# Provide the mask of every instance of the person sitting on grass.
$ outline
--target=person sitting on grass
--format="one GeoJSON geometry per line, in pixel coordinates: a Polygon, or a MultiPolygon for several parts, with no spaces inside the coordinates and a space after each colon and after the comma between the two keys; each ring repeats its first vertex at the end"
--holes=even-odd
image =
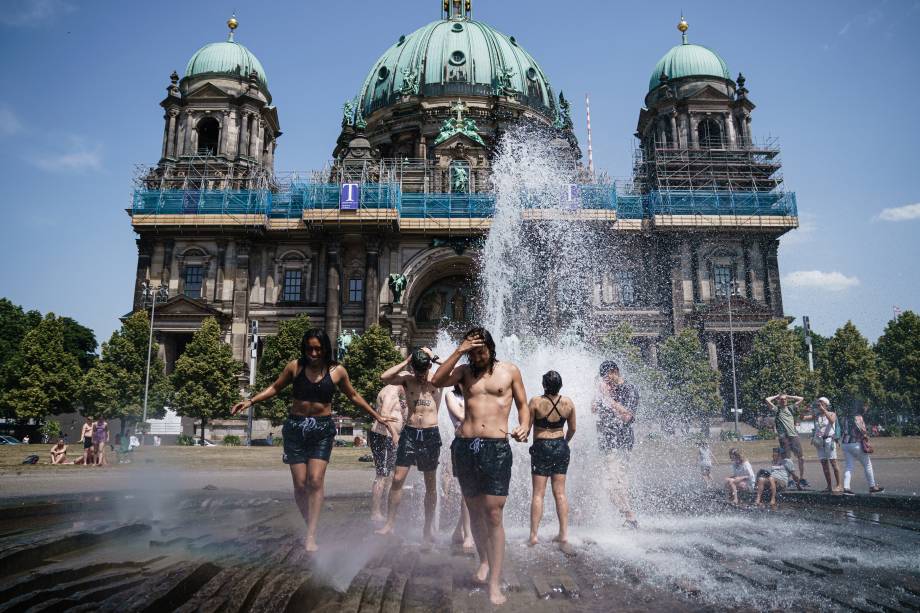
{"type": "Polygon", "coordinates": [[[66,463],[66,458],[67,446],[62,438],[50,449],[51,464],[62,464],[66,463]]]}
{"type": "Polygon", "coordinates": [[[755,475],[752,467],[749,461],[747,461],[742,451],[736,448],[729,449],[729,457],[732,463],[732,476],[725,478],[725,488],[730,502],[735,505],[739,505],[738,490],[744,490],[753,491],[755,486],[755,475]]]}
{"type": "Polygon", "coordinates": [[[782,457],[782,449],[773,447],[772,465],[769,470],[762,470],[757,473],[755,505],[759,508],[763,508],[762,497],[766,487],[770,487],[770,509],[775,511],[778,507],[776,497],[778,491],[787,489],[790,478],[794,479],[794,465],[791,459],[782,457]]]}

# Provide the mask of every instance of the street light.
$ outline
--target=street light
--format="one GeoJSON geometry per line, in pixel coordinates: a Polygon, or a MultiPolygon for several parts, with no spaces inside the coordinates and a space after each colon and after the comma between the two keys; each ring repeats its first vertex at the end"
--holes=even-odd
{"type": "Polygon", "coordinates": [[[737,283],[733,280],[729,282],[728,303],[730,343],[733,395],[733,409],[736,435],[739,435],[739,417],[740,411],[738,407],[737,379],[736,374],[736,363],[734,343],[732,305],[732,298],[737,294],[737,283]]]}
{"type": "MultiPolygon", "coordinates": [[[[249,380],[250,392],[250,398],[255,395],[256,372],[258,353],[259,331],[259,325],[257,320],[251,320],[250,325],[251,342],[250,345],[250,375],[249,380]]],[[[247,445],[251,445],[254,410],[251,404],[248,409],[247,426],[247,445]]]]}
{"type": "Polygon", "coordinates": [[[149,280],[142,283],[142,298],[145,308],[149,302],[151,309],[150,329],[149,333],[147,359],[142,421],[146,433],[147,413],[149,390],[152,344],[154,325],[155,309],[157,302],[166,302],[169,298],[167,286],[160,285],[155,288],[151,286],[149,280]]]}

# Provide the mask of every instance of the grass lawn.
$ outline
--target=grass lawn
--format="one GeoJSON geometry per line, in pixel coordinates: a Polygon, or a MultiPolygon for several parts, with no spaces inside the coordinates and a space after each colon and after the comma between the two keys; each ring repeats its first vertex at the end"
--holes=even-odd
{"type": "MultiPolygon", "coordinates": [[[[178,467],[185,469],[221,469],[226,470],[283,468],[280,447],[190,447],[170,446],[155,448],[150,446],[131,452],[131,464],[112,464],[109,469],[129,470],[152,463],[159,466],[178,467]]],[[[89,470],[81,465],[50,465],[50,444],[20,445],[0,446],[0,472],[12,470],[89,470]],[[39,464],[32,466],[22,466],[21,461],[29,454],[39,455],[39,464]]],[[[369,448],[338,447],[333,450],[330,467],[336,469],[373,469],[373,462],[358,462],[359,457],[371,453],[369,448]]],[[[68,446],[68,459],[72,460],[82,455],[82,446],[68,446]]],[[[106,455],[110,462],[115,462],[115,457],[110,450],[106,455]]]]}
{"type": "MultiPolygon", "coordinates": [[[[128,464],[113,464],[110,468],[125,470],[153,464],[160,466],[188,469],[226,470],[282,468],[280,447],[191,447],[167,446],[158,448],[145,447],[130,454],[132,462],[128,464]]],[[[49,452],[51,445],[33,444],[23,445],[0,446],[0,473],[12,470],[84,470],[80,465],[50,465],[49,452]],[[21,461],[29,454],[39,454],[39,465],[22,467],[21,461]]],[[[771,449],[778,444],[774,441],[714,442],[712,448],[717,464],[728,464],[728,449],[734,446],[740,447],[751,462],[764,463],[771,459],[771,449]]],[[[920,437],[873,438],[874,458],[920,458],[920,437]]],[[[359,462],[358,457],[371,454],[369,448],[338,447],[333,450],[330,469],[373,469],[373,462],[359,462]]],[[[690,462],[696,463],[696,448],[690,443],[676,445],[655,440],[638,442],[636,452],[655,455],[655,446],[661,446],[668,455],[682,449],[690,462]]],[[[807,460],[816,460],[816,454],[808,439],[802,437],[802,446],[807,460]]],[[[68,450],[68,459],[78,458],[82,451],[81,445],[71,445],[68,450]]],[[[109,451],[109,460],[114,462],[115,456],[109,451]]]]}

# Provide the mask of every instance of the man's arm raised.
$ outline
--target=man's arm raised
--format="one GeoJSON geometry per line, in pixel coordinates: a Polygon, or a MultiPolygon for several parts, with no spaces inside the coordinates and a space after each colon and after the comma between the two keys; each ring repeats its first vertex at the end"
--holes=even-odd
{"type": "Polygon", "coordinates": [[[380,375],[380,379],[386,384],[393,385],[400,385],[406,382],[408,379],[413,378],[411,374],[405,371],[407,370],[411,359],[411,357],[407,357],[405,360],[393,366],[385,371],[380,375]]]}
{"type": "Polygon", "coordinates": [[[450,387],[461,382],[468,367],[464,365],[458,367],[457,364],[462,356],[473,349],[484,345],[483,340],[477,337],[473,339],[465,339],[449,357],[443,361],[441,365],[435,373],[431,380],[431,384],[437,387],[450,387]]]}

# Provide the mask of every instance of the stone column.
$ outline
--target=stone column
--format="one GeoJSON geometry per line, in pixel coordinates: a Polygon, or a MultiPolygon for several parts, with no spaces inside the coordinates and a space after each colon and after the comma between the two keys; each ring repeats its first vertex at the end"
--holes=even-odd
{"type": "Polygon", "coordinates": [[[165,239],[164,244],[163,261],[162,266],[160,283],[169,286],[171,279],[171,271],[173,260],[173,253],[175,245],[175,241],[172,239],[165,239]]]}
{"type": "Polygon", "coordinates": [[[683,282],[684,262],[686,256],[687,246],[686,241],[676,239],[671,251],[671,310],[673,331],[675,334],[680,332],[684,326],[684,316],[683,311],[685,299],[683,282]]]}
{"type": "Polygon", "coordinates": [[[693,289],[693,301],[696,305],[702,301],[702,280],[700,272],[699,249],[699,243],[694,239],[691,245],[691,274],[693,289]]]}
{"type": "Polygon", "coordinates": [[[176,135],[177,125],[176,118],[179,114],[179,110],[175,108],[171,108],[168,112],[169,119],[168,122],[168,129],[166,149],[166,157],[174,157],[176,154],[176,135]]]}
{"type": "Polygon", "coordinates": [[[716,344],[712,337],[707,337],[706,343],[709,362],[710,367],[714,370],[718,370],[718,352],[716,344]]]}
{"type": "Polygon", "coordinates": [[[192,110],[186,110],[185,115],[185,126],[182,150],[181,154],[186,155],[190,155],[194,154],[194,150],[192,148],[192,135],[193,129],[192,114],[192,110]]]}
{"type": "Polygon", "coordinates": [[[427,154],[427,140],[425,136],[421,135],[418,142],[417,152],[417,156],[422,159],[426,158],[427,154]]]}
{"type": "Polygon", "coordinates": [[[139,310],[143,308],[143,291],[142,284],[146,281],[151,280],[151,268],[153,248],[152,243],[148,240],[142,238],[136,240],[138,254],[133,305],[133,310],[139,310]]]}
{"type": "Polygon", "coordinates": [[[690,121],[688,113],[682,113],[679,118],[680,118],[681,139],[682,141],[681,146],[686,149],[690,148],[691,139],[690,132],[690,121]]]}
{"type": "Polygon", "coordinates": [[[376,245],[367,247],[364,296],[365,300],[365,310],[364,327],[365,331],[370,327],[379,323],[379,296],[378,279],[379,257],[378,253],[379,249],[376,245]]]}
{"type": "Polygon", "coordinates": [[[745,295],[748,300],[753,300],[753,272],[751,264],[751,247],[749,243],[745,242],[742,246],[743,254],[743,267],[745,283],[745,295]]]}
{"type": "Polygon", "coordinates": [[[264,136],[265,124],[261,117],[260,117],[257,123],[257,128],[256,147],[254,153],[254,155],[259,162],[263,161],[264,136]]]}
{"type": "Polygon", "coordinates": [[[339,246],[334,243],[328,245],[326,262],[327,266],[326,272],[327,282],[325,320],[325,325],[326,331],[333,343],[335,343],[340,331],[341,324],[340,317],[340,277],[338,257],[338,252],[339,246]]]}
{"type": "Polygon", "coordinates": [[[728,144],[728,148],[732,149],[736,148],[736,135],[735,133],[733,115],[728,111],[724,116],[724,122],[728,144]]]}
{"type": "Polygon", "coordinates": [[[231,115],[229,110],[224,110],[222,113],[223,117],[221,125],[221,129],[219,149],[217,153],[220,155],[228,156],[229,139],[230,115],[231,115]]]}
{"type": "Polygon", "coordinates": [[[233,357],[238,360],[245,360],[248,329],[249,283],[249,255],[250,247],[247,241],[239,241],[236,246],[236,265],[233,294],[231,333],[231,345],[233,352],[233,357]]]}
{"type": "Polygon", "coordinates": [[[249,120],[249,124],[248,155],[252,158],[258,158],[258,132],[259,118],[257,114],[252,114],[249,120]]]}
{"type": "Polygon", "coordinates": [[[238,151],[238,156],[248,156],[249,136],[249,113],[244,111],[242,114],[238,151]]]}
{"type": "Polygon", "coordinates": [[[214,303],[220,303],[223,299],[223,288],[226,271],[226,263],[227,239],[217,239],[217,246],[216,269],[216,277],[213,297],[214,303]]]}
{"type": "Polygon", "coordinates": [[[670,116],[671,141],[670,143],[671,147],[675,148],[679,148],[679,135],[677,127],[676,112],[672,112],[670,116]]]}
{"type": "Polygon", "coordinates": [[[698,129],[698,118],[692,114],[690,117],[690,138],[691,148],[697,149],[699,148],[698,129]]]}
{"type": "Polygon", "coordinates": [[[753,141],[751,129],[751,119],[750,115],[744,115],[744,122],[746,141],[748,145],[752,145],[753,141]]]}
{"type": "Polygon", "coordinates": [[[765,292],[767,287],[769,288],[770,302],[774,316],[783,317],[783,308],[778,265],[778,257],[777,252],[779,244],[779,240],[773,239],[766,244],[764,250],[766,280],[765,278],[765,292]]]}
{"type": "Polygon", "coordinates": [[[170,117],[168,112],[164,114],[164,129],[162,146],[161,151],[161,158],[165,158],[167,155],[168,146],[170,129],[170,117]]]}

